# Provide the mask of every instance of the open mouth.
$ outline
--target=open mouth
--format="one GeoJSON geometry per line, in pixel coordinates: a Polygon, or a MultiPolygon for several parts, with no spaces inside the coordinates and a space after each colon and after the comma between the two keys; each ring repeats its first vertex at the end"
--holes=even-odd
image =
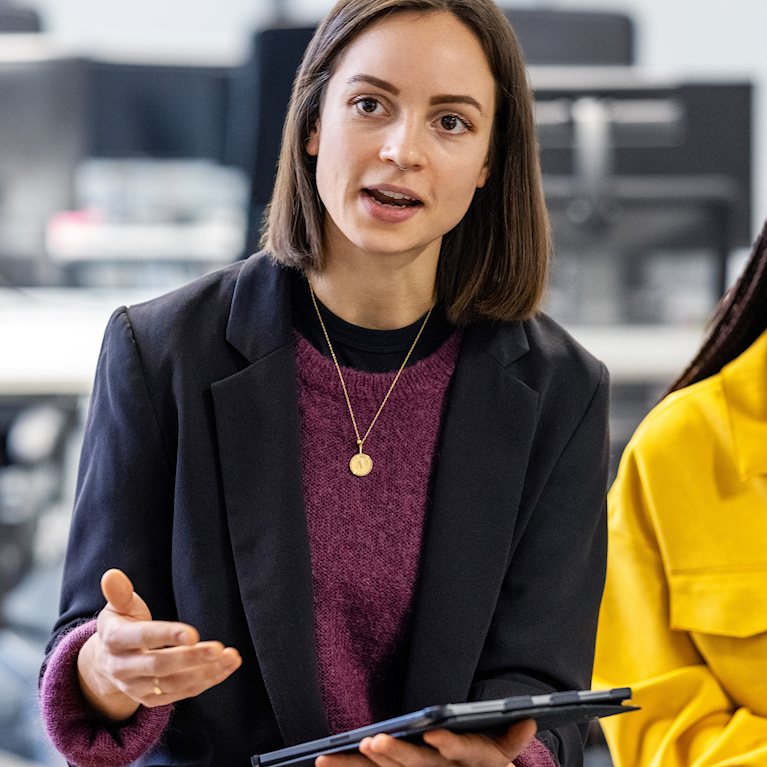
{"type": "Polygon", "coordinates": [[[405,208],[417,206],[424,204],[419,200],[415,199],[401,193],[376,189],[364,189],[363,191],[378,204],[393,208],[405,208]]]}

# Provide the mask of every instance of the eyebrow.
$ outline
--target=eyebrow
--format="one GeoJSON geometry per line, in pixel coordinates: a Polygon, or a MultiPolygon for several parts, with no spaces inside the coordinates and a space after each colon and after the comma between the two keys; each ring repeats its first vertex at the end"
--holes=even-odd
{"type": "MultiPolygon", "coordinates": [[[[432,97],[429,103],[433,105],[450,104],[466,104],[474,107],[483,115],[485,114],[481,105],[477,100],[472,97],[467,95],[447,94],[432,97]]],[[[365,83],[381,89],[394,95],[399,95],[399,89],[389,82],[371,75],[362,74],[358,74],[347,79],[347,84],[352,85],[359,83],[365,83]]]]}
{"type": "Polygon", "coordinates": [[[484,115],[484,111],[478,101],[472,97],[465,95],[441,95],[433,97],[430,101],[431,105],[450,104],[466,104],[474,107],[479,111],[481,115],[484,115]]]}
{"type": "Polygon", "coordinates": [[[361,74],[351,76],[347,80],[347,84],[352,85],[359,83],[366,83],[372,85],[395,95],[399,95],[399,89],[395,86],[387,81],[381,79],[371,75],[361,74]]]}

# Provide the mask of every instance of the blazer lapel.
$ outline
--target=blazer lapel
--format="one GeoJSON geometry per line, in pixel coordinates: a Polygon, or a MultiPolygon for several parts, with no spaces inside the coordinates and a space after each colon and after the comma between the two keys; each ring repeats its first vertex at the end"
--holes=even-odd
{"type": "Polygon", "coordinates": [[[478,326],[467,331],[456,368],[443,428],[431,510],[425,536],[419,588],[415,610],[403,709],[410,712],[429,705],[466,701],[511,553],[511,543],[533,435],[538,394],[508,372],[507,366],[529,349],[522,326],[510,327],[478,326]]]}
{"type": "Polygon", "coordinates": [[[289,274],[262,258],[253,258],[243,267],[234,294],[226,338],[252,364],[212,386],[225,501],[235,565],[247,621],[267,690],[286,745],[327,735],[327,726],[317,676],[310,556],[302,493],[299,424],[291,332],[289,274]]]}

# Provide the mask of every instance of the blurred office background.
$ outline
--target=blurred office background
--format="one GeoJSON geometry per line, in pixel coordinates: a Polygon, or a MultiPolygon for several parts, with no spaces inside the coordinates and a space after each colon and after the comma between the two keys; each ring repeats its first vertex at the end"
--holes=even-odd
{"type": "MultiPolygon", "coordinates": [[[[313,27],[330,5],[329,0],[17,0],[0,0],[0,765],[64,764],[45,744],[34,695],[42,651],[57,611],[58,589],[74,488],[81,432],[103,327],[114,308],[159,294],[252,252],[271,185],[285,103],[293,73],[313,27]]],[[[536,97],[546,195],[555,232],[556,259],[547,309],[609,366],[612,377],[612,470],[633,429],[694,353],[704,332],[704,321],[742,266],[750,242],[767,213],[767,109],[761,88],[767,80],[767,58],[762,55],[767,6],[762,0],[733,0],[725,6],[706,0],[566,0],[544,3],[507,1],[503,6],[517,30],[527,56],[536,97]]],[[[592,766],[610,764],[596,732],[587,759],[592,766]]]]}

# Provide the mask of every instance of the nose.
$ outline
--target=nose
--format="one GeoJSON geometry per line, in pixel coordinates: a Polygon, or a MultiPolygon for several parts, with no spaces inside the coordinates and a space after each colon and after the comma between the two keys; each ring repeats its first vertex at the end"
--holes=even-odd
{"type": "Polygon", "coordinates": [[[426,138],[423,130],[416,120],[403,116],[402,119],[396,121],[386,135],[379,154],[381,160],[388,164],[396,165],[402,171],[424,167],[426,160],[426,138]]]}

